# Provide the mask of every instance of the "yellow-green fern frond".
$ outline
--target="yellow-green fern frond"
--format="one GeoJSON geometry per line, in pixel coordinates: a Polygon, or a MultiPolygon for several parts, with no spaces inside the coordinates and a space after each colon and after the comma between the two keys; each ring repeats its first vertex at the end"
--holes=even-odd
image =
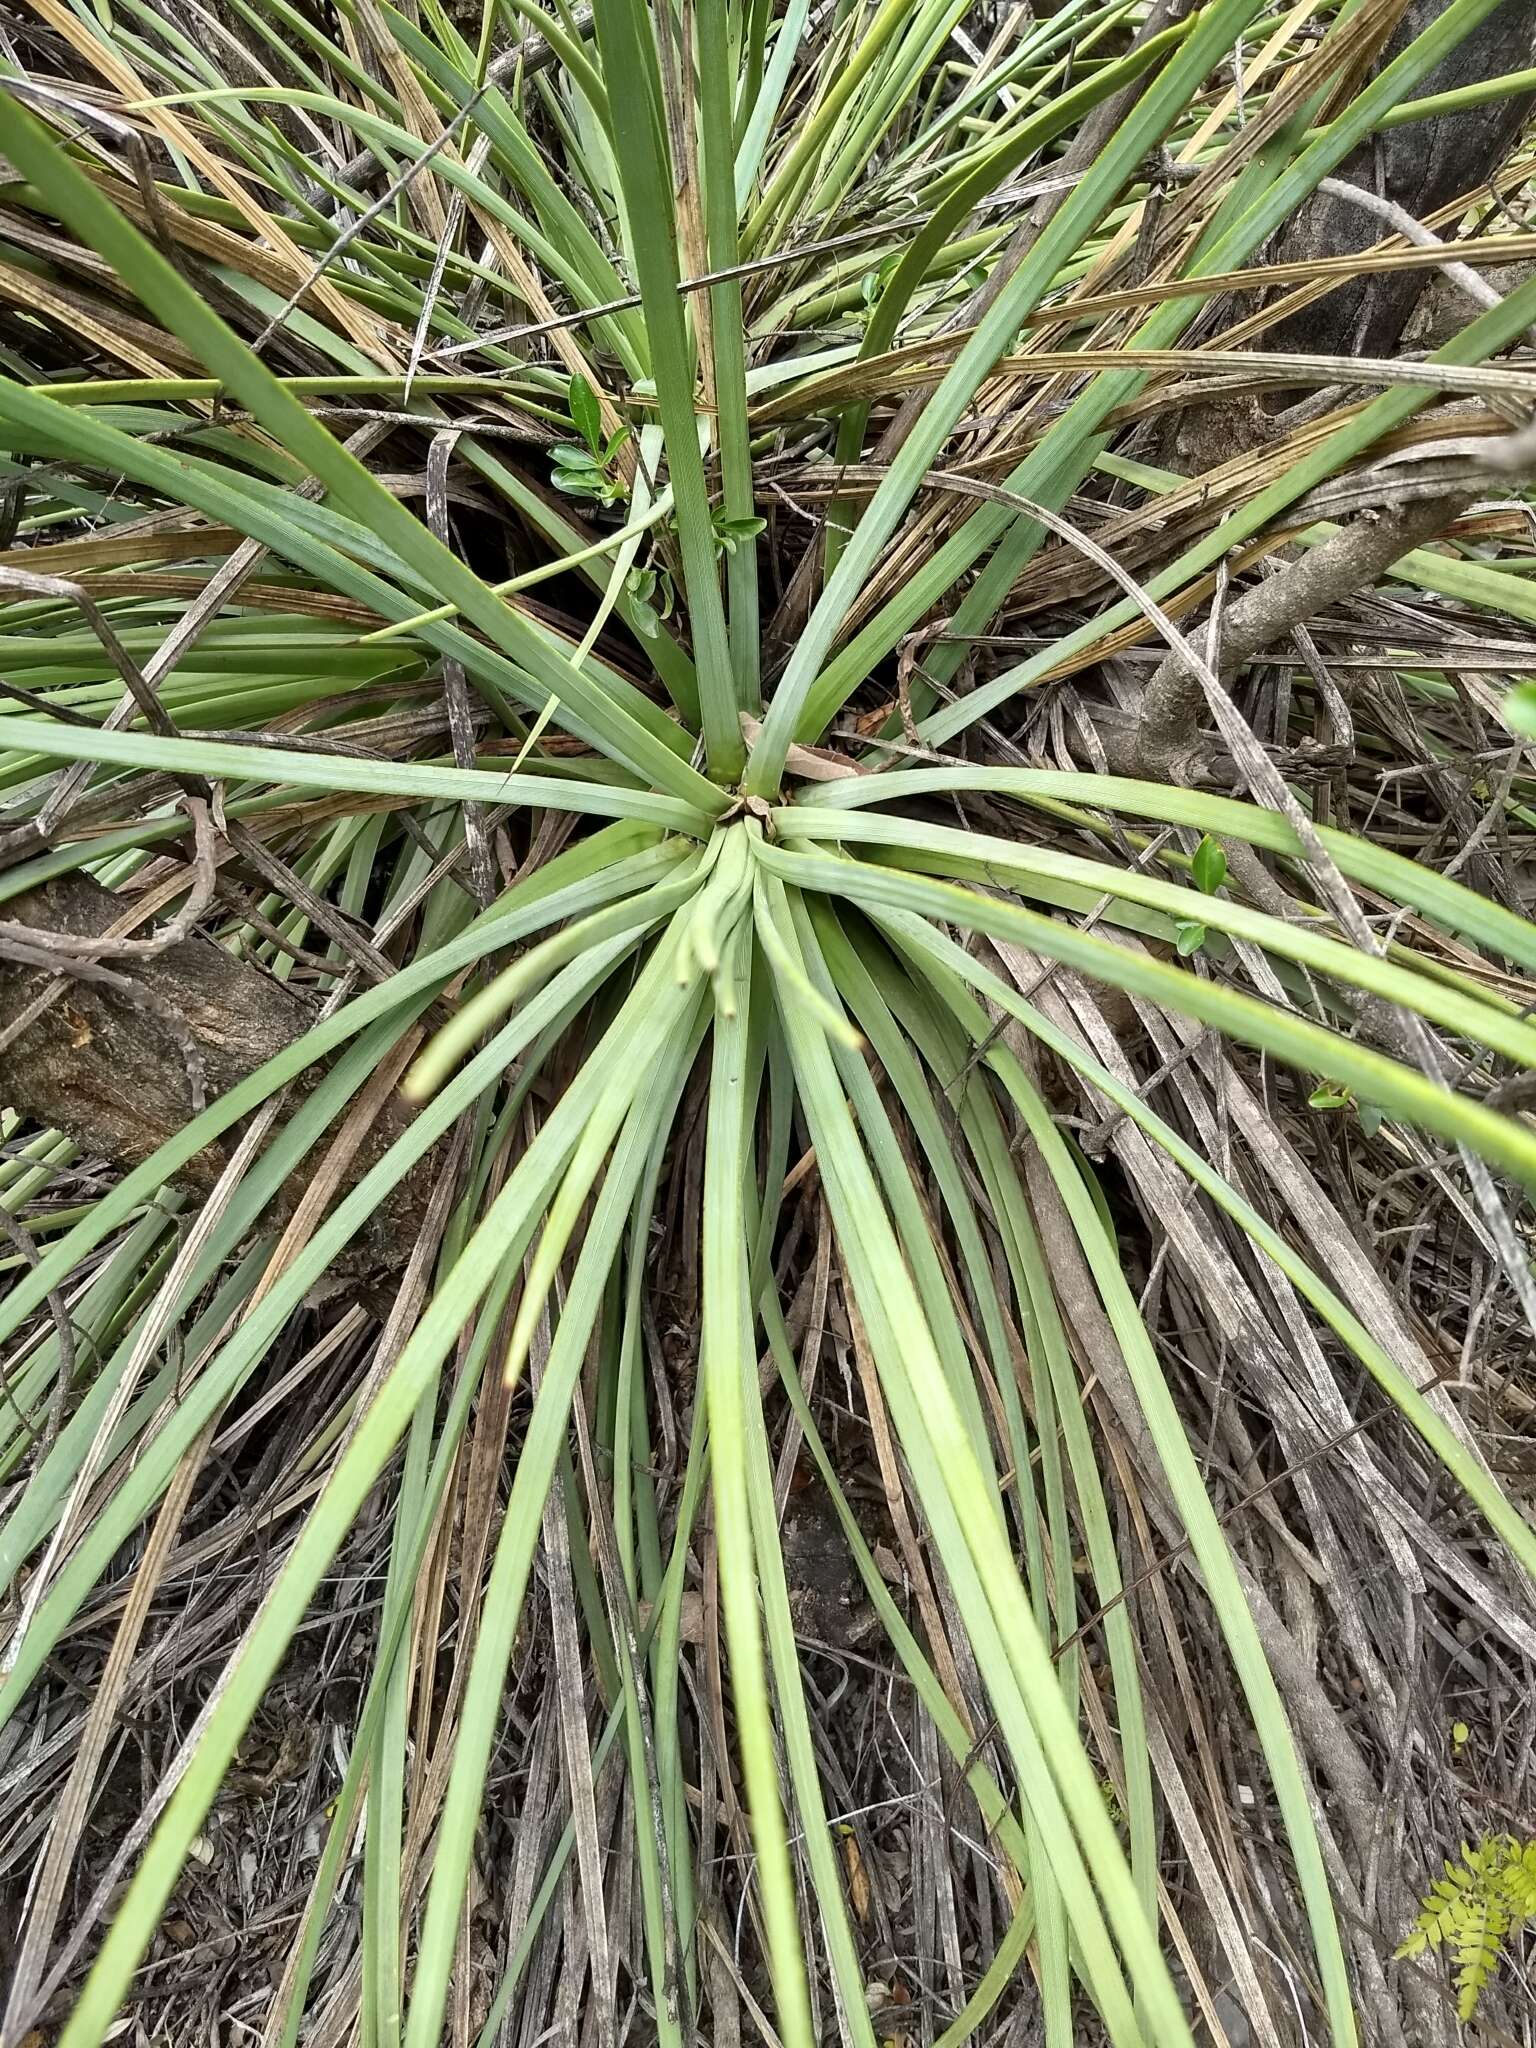
{"type": "Polygon", "coordinates": [[[1512,1854],[1501,1875],[1501,1884],[1513,1918],[1517,1924],[1521,1919],[1536,1918],[1536,1838],[1521,1847],[1511,1842],[1512,1854]]]}
{"type": "Polygon", "coordinates": [[[1463,1843],[1461,1863],[1444,1865],[1445,1874],[1423,1899],[1414,1927],[1395,1955],[1409,1957],[1429,1948],[1446,1948],[1455,1965],[1458,2017],[1464,2022],[1473,2019],[1483,1992],[1499,1962],[1508,1935],[1525,1920],[1536,1916],[1536,1840],[1523,1844],[1508,1835],[1486,1837],[1473,1848],[1463,1843]]]}
{"type": "Polygon", "coordinates": [[[1510,1917],[1493,1888],[1470,1895],[1466,1915],[1451,1940],[1456,1966],[1457,2006],[1458,2018],[1464,2022],[1473,2018],[1483,1991],[1499,1961],[1510,1917]]]}

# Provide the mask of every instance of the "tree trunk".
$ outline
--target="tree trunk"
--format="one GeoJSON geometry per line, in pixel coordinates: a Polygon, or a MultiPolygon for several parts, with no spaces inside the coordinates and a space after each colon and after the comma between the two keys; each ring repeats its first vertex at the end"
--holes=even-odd
{"type": "MultiPolygon", "coordinates": [[[[304,1034],[315,1021],[315,1010],[284,983],[196,934],[155,955],[105,961],[110,976],[97,980],[66,979],[0,958],[0,1022],[9,1025],[50,988],[55,998],[0,1053],[0,1101],[42,1127],[64,1131],[85,1153],[127,1171],[186,1126],[194,1112],[193,1071],[208,1101],[214,1101],[304,1034]]],[[[80,937],[99,937],[123,910],[123,901],[83,873],[68,873],[5,905],[0,935],[15,924],[80,937]]],[[[430,1153],[397,1185],[337,1267],[354,1276],[406,1254],[421,1224],[434,1168],[430,1153]]],[[[358,1149],[343,1184],[352,1185],[408,1123],[412,1114],[398,1098],[387,1103],[358,1149]]],[[[207,1194],[222,1172],[240,1136],[238,1125],[188,1161],[175,1180],[192,1193],[207,1194]]],[[[268,1223],[281,1223],[291,1213],[313,1173],[317,1150],[295,1172],[268,1213],[268,1223]]],[[[324,1069],[311,1067],[292,1084],[295,1103],[309,1094],[324,1069]]]]}
{"type": "MultiPolygon", "coordinates": [[[[1368,140],[1340,168],[1336,176],[1395,202],[1418,219],[1485,184],[1504,162],[1536,100],[1536,94],[1526,94],[1390,129],[1368,140]]],[[[1426,270],[1358,278],[1336,289],[1272,329],[1266,344],[1278,350],[1388,357],[1395,352],[1422,293],[1436,273],[1426,270]]],[[[1531,0],[1503,0],[1416,89],[1413,97],[1423,98],[1536,65],[1536,7],[1531,0]]],[[[1388,232],[1380,220],[1345,199],[1319,192],[1304,205],[1272,246],[1273,261],[1288,262],[1340,255],[1372,246],[1388,232]]],[[[1446,11],[1450,0],[1411,0],[1380,61],[1387,63],[1446,11]]]]}
{"type": "MultiPolygon", "coordinates": [[[[1460,196],[1477,193],[1501,167],[1536,99],[1536,94],[1526,94],[1386,130],[1370,139],[1341,164],[1334,176],[1392,201],[1419,220],[1460,196]]],[[[1326,294],[1253,340],[1254,350],[1393,358],[1419,305],[1436,303],[1437,341],[1461,330],[1476,311],[1462,291],[1429,267],[1338,282],[1326,294]]],[[[1266,441],[1268,414],[1294,403],[1300,394],[1286,389],[1265,402],[1250,397],[1187,407],[1159,439],[1165,460],[1185,474],[1198,475],[1266,441]]],[[[1536,0],[1504,0],[1413,92],[1419,98],[1536,65],[1536,0]]],[[[1335,194],[1316,192],[1268,244],[1266,260],[1277,263],[1341,256],[1372,246],[1392,233],[1380,217],[1335,194]]],[[[1385,64],[1443,13],[1451,0],[1411,0],[1378,61],[1385,64]]],[[[1255,294],[1223,302],[1215,318],[1216,332],[1247,316],[1259,302],[1255,294]]]]}

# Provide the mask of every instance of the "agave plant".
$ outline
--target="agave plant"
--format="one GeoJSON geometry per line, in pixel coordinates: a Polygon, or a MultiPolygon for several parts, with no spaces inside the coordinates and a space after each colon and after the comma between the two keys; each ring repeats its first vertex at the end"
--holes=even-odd
{"type": "MultiPolygon", "coordinates": [[[[1414,92],[1496,0],[1457,0],[1385,68],[1370,65],[1389,8],[1215,0],[1160,30],[1122,1],[998,19],[955,0],[510,6],[166,7],[36,1],[0,100],[0,261],[12,299],[0,420],[16,543],[5,556],[7,914],[77,870],[320,998],[310,1028],[204,1107],[144,1160],[25,1230],[42,1176],[83,1158],[78,1133],[7,1126],[3,1569],[13,1604],[0,1716],[49,1793],[3,2026],[9,2043],[62,2000],[66,2048],[105,2041],[336,1571],[373,1572],[367,1651],[259,2038],[494,2042],[563,1909],[568,2005],[595,2040],[727,2038],[727,2009],[792,2047],[902,2033],[873,1992],[868,1890],[807,1679],[781,1525],[792,1486],[824,1494],[975,1856],[993,1938],[922,2035],[954,2048],[1027,1999],[1049,2041],[1190,2042],[1211,1953],[1167,1891],[1185,1856],[1259,2037],[1355,2040],[1401,1927],[1361,1927],[1318,1775],[1343,1797],[1351,1747],[1320,1754],[1314,1679],[1226,1513],[1121,1240],[1106,1155],[1163,1214],[1172,1260],[1291,1336],[1311,1378],[1276,1426],[1349,1431],[1351,1391],[1371,1381],[1476,1513],[1489,1613],[1520,1643],[1536,1542],[1320,1188],[1288,1210],[1255,1074],[1364,1114],[1398,1163],[1470,1175],[1468,1200],[1507,1253],[1510,1192],[1536,1185],[1536,1134],[1489,1091],[1536,1060],[1523,994],[1536,933],[1516,912],[1305,809],[1180,625],[1231,566],[1335,531],[1309,494],[1383,448],[1445,438],[1444,393],[1506,405],[1520,378],[1493,363],[1536,319],[1536,283],[1494,300],[1406,382],[1381,363],[1268,366],[1342,396],[1212,491],[1112,450],[1192,370],[1235,381],[1265,359],[1179,343],[1363,137],[1420,114],[1414,92]],[[1187,1560],[1238,1691],[1293,1969],[1255,1959],[1261,1913],[1215,1865],[1187,1759],[1147,1705],[1139,1559],[1187,1560]],[[995,722],[1037,685],[1136,644],[1170,650],[1233,748],[1241,797],[1009,757],[995,722]],[[120,1715],[164,1684],[165,1598],[202,1559],[239,1581],[221,1667],[64,1933],[70,1878],[120,1715]],[[979,682],[966,656],[1050,569],[1078,619],[979,682]],[[816,1367],[831,1312],[884,1501],[852,1498],[816,1367]],[[209,1525],[200,1504],[261,1417],[299,1418],[257,1507],[209,1525]],[[469,1930],[491,1826],[519,1847],[490,1988],[474,1991],[469,1930]],[[1123,1035],[1239,1099],[1236,1150],[1186,1098],[1159,1114],[1123,1035]],[[420,1173],[432,1195],[360,1301],[334,1276],[420,1173]],[[544,1749],[507,1708],[534,1659],[530,1587],[549,1584],[544,1749]],[[1083,490],[1107,475],[1144,494],[1122,550],[1084,533],[1083,490]],[[100,1651],[66,1694],[59,1657],[84,1632],[100,1651]],[[233,859],[260,889],[216,906],[216,871],[233,859]],[[193,1201],[187,1172],[225,1142],[213,1193],[193,1201]]],[[[1406,552],[1400,583],[1529,621],[1518,518],[1477,552],[1406,552]]],[[[87,947],[51,962],[99,978],[117,956],[87,947]]]]}

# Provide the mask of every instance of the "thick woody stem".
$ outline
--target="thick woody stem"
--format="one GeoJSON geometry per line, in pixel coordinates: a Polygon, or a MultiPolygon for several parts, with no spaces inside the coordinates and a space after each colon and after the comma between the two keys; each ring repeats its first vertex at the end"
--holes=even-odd
{"type": "MultiPolygon", "coordinates": [[[[1224,684],[1234,678],[1245,662],[1347,596],[1368,588],[1406,553],[1441,534],[1470,501],[1470,493],[1461,491],[1365,513],[1230,605],[1222,619],[1220,649],[1214,663],[1224,684]]],[[[1202,727],[1205,698],[1201,683],[1176,651],[1157,668],[1143,695],[1135,742],[1137,772],[1149,779],[1185,783],[1197,769],[1203,749],[1202,727]]]]}

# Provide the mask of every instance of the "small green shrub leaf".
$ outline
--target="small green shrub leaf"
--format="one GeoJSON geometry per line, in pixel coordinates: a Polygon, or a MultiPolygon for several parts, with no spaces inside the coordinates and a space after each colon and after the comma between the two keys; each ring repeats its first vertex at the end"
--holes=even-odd
{"type": "Polygon", "coordinates": [[[1191,874],[1196,886],[1204,893],[1215,894],[1225,882],[1227,871],[1227,855],[1219,842],[1208,834],[1202,837],[1191,861],[1191,874]]]}
{"type": "Polygon", "coordinates": [[[568,384],[568,403],[572,421],[593,456],[605,461],[609,459],[604,450],[601,408],[595,392],[587,379],[579,374],[573,374],[568,384]]]}
{"type": "MultiPolygon", "coordinates": [[[[1460,1862],[1444,1864],[1444,1874],[1424,1897],[1412,1929],[1394,1953],[1397,1958],[1410,1958],[1426,1950],[1447,1949],[1452,1960],[1459,2018],[1464,2024],[1475,2018],[1481,1998],[1502,1957],[1509,1935],[1536,1914],[1536,1838],[1523,1843],[1509,1835],[1492,1835],[1472,1846],[1462,1843],[1460,1862]]],[[[1469,1736],[1464,1724],[1456,1723],[1451,1734],[1458,1750],[1469,1736]]]]}
{"type": "Polygon", "coordinates": [[[1503,701],[1503,711],[1505,722],[1511,731],[1525,738],[1536,738],[1536,681],[1525,681],[1509,689],[1503,701]]]}

